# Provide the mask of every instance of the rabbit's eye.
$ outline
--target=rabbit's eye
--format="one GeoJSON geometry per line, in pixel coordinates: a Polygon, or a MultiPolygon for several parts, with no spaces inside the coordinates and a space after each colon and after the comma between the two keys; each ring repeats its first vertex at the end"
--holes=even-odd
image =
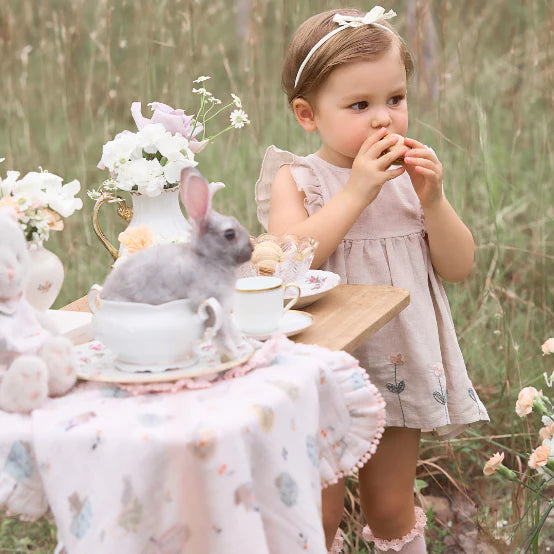
{"type": "Polygon", "coordinates": [[[235,230],[233,229],[228,229],[224,231],[224,236],[227,240],[231,240],[235,239],[235,230]]]}

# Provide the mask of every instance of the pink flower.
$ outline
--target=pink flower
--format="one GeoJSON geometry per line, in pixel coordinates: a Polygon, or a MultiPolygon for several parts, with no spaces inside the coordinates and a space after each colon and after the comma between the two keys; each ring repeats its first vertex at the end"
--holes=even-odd
{"type": "Polygon", "coordinates": [[[504,453],[499,453],[497,452],[487,461],[483,469],[483,474],[489,476],[496,472],[499,467],[501,466],[504,459],[504,453]]]}
{"type": "Polygon", "coordinates": [[[131,254],[143,249],[147,248],[153,245],[153,236],[149,227],[145,225],[142,225],[128,228],[123,232],[119,234],[119,240],[127,249],[128,254],[131,254]]]}
{"type": "Polygon", "coordinates": [[[520,391],[516,405],[516,413],[521,417],[528,415],[532,410],[534,400],[537,395],[542,395],[542,390],[541,392],[537,391],[534,387],[525,387],[520,391]]]}
{"type": "Polygon", "coordinates": [[[405,363],[402,357],[402,354],[398,353],[400,354],[391,354],[390,357],[390,361],[394,364],[398,365],[402,365],[405,363]]]}
{"type": "Polygon", "coordinates": [[[551,337],[545,341],[541,348],[544,356],[545,355],[554,353],[554,337],[551,337]]]}
{"type": "Polygon", "coordinates": [[[432,366],[432,368],[436,376],[438,377],[442,376],[444,372],[443,367],[442,365],[437,363],[432,366]]]}
{"type": "Polygon", "coordinates": [[[151,119],[145,118],[141,112],[141,102],[133,102],[131,106],[131,113],[139,130],[147,125],[159,123],[163,125],[167,131],[174,135],[178,133],[189,140],[189,148],[195,153],[200,152],[208,141],[199,141],[194,138],[195,135],[202,131],[203,127],[199,124],[194,125],[194,117],[186,115],[182,109],[175,109],[165,104],[158,102],[153,102],[149,104],[154,112],[151,119]]]}
{"type": "Polygon", "coordinates": [[[554,437],[554,422],[545,426],[539,430],[539,436],[541,441],[553,439],[554,437]]]}
{"type": "Polygon", "coordinates": [[[540,467],[545,466],[548,461],[550,454],[550,447],[543,444],[534,450],[531,455],[528,464],[530,468],[536,469],[540,467]]]}

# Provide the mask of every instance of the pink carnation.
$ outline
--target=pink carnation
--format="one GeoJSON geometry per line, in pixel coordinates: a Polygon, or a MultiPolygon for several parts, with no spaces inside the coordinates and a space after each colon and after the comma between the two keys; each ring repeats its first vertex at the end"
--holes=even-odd
{"type": "Polygon", "coordinates": [[[545,355],[554,353],[554,337],[550,337],[552,338],[547,339],[541,347],[544,356],[545,355]]]}
{"type": "Polygon", "coordinates": [[[487,461],[483,469],[483,473],[488,476],[493,474],[501,466],[504,459],[504,453],[499,453],[497,452],[487,461]]]}
{"type": "Polygon", "coordinates": [[[530,387],[526,387],[521,390],[518,396],[518,399],[516,403],[516,412],[521,418],[531,413],[534,400],[536,396],[542,394],[542,392],[536,391],[538,390],[531,386],[530,387]]]}
{"type": "Polygon", "coordinates": [[[533,451],[530,457],[528,464],[530,468],[536,469],[540,467],[545,466],[548,461],[549,456],[551,451],[549,445],[541,445],[533,451]]]}
{"type": "Polygon", "coordinates": [[[554,438],[554,422],[545,426],[539,430],[539,436],[541,441],[548,440],[554,438]]]}

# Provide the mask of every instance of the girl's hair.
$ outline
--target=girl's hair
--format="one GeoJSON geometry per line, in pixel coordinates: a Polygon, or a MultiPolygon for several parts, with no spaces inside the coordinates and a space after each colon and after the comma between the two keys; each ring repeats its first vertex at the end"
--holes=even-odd
{"type": "Polygon", "coordinates": [[[337,23],[333,22],[334,15],[338,13],[362,18],[365,14],[355,9],[334,9],[312,16],[299,27],[292,38],[285,56],[282,75],[282,85],[290,104],[297,96],[310,100],[332,71],[341,65],[362,59],[375,60],[388,51],[395,42],[398,44],[401,60],[406,70],[406,74],[409,78],[413,71],[413,61],[406,44],[397,32],[385,21],[379,20],[379,24],[387,27],[393,31],[392,33],[375,25],[364,25],[344,29],[333,36],[317,49],[304,68],[296,88],[294,84],[299,67],[313,46],[324,36],[337,27],[337,23]]]}

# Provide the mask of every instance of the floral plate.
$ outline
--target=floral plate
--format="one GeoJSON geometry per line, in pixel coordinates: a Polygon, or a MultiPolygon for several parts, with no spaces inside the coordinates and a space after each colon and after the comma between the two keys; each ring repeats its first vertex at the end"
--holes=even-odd
{"type": "Polygon", "coordinates": [[[99,341],[94,340],[75,347],[78,360],[77,377],[84,380],[133,384],[140,383],[153,383],[173,381],[185,378],[214,375],[246,362],[255,351],[255,344],[245,338],[238,348],[239,354],[235,359],[225,362],[221,362],[220,357],[212,343],[208,341],[200,343],[196,348],[193,359],[184,360],[180,367],[168,366],[163,370],[159,367],[153,368],[155,372],[149,371],[149,367],[136,365],[133,369],[128,363],[126,372],[117,369],[115,355],[99,341]],[[131,367],[134,372],[130,372],[131,367]]]}
{"type": "Polygon", "coordinates": [[[337,286],[340,282],[340,276],[332,272],[320,270],[308,270],[301,279],[297,282],[301,289],[301,295],[294,307],[294,309],[305,307],[311,304],[323,296],[327,292],[337,286]]]}

